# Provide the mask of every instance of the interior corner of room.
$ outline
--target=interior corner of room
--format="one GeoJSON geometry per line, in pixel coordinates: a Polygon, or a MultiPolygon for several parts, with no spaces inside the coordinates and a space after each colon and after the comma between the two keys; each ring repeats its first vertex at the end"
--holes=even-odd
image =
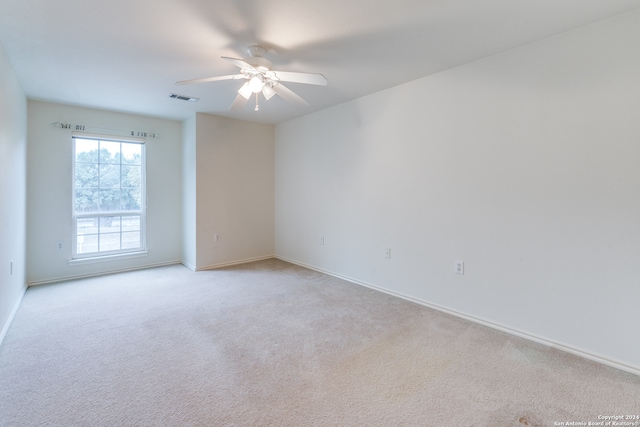
{"type": "Polygon", "coordinates": [[[183,121],[28,99],[6,54],[0,45],[0,343],[27,286],[180,262],[196,271],[272,257],[305,266],[640,375],[637,328],[640,323],[640,196],[637,188],[640,181],[640,119],[640,58],[636,44],[640,36],[640,14],[638,10],[468,63],[277,124],[257,123],[198,112],[183,121]],[[70,266],[71,149],[69,132],[50,125],[57,121],[103,123],[118,129],[140,127],[156,130],[160,137],[147,143],[147,256],[70,266]]]}

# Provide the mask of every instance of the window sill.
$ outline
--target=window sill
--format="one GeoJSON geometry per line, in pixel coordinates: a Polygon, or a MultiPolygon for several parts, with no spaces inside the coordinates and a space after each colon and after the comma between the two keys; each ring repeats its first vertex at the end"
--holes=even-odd
{"type": "Polygon", "coordinates": [[[117,254],[104,256],[99,256],[73,259],[68,261],[68,266],[74,266],[88,264],[106,262],[126,259],[144,257],[148,255],[148,251],[141,251],[135,252],[121,254],[117,254]]]}

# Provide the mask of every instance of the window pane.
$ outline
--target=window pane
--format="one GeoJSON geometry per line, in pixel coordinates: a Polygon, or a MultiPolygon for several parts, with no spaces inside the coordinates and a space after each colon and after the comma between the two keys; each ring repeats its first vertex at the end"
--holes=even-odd
{"type": "Polygon", "coordinates": [[[122,218],[122,222],[121,226],[123,232],[128,231],[139,231],[140,229],[140,216],[123,216],[122,218]]]}
{"type": "Polygon", "coordinates": [[[100,211],[99,204],[99,191],[96,189],[78,189],[75,193],[75,210],[77,213],[96,212],[100,211]]]}
{"type": "Polygon", "coordinates": [[[100,234],[105,233],[120,233],[120,216],[104,216],[100,218],[100,228],[99,230],[100,234]]]}
{"type": "Polygon", "coordinates": [[[96,163],[76,163],[75,168],[75,184],[76,188],[97,188],[99,185],[99,165],[96,163]]]}
{"type": "Polygon", "coordinates": [[[140,210],[141,203],[140,198],[140,188],[124,188],[121,193],[121,204],[122,210],[135,211],[140,210]]]}
{"type": "Polygon", "coordinates": [[[119,189],[114,189],[110,190],[100,190],[100,212],[111,212],[120,210],[120,193],[121,193],[119,189]]]}
{"type": "Polygon", "coordinates": [[[139,188],[141,183],[141,166],[137,165],[122,165],[122,187],[135,187],[139,188]]]}
{"type": "Polygon", "coordinates": [[[94,235],[89,235],[77,236],[77,241],[76,252],[79,254],[83,254],[87,253],[98,252],[98,234],[94,235]]]}
{"type": "Polygon", "coordinates": [[[100,252],[111,251],[116,251],[121,249],[120,244],[120,233],[109,233],[105,234],[101,233],[99,236],[99,248],[100,252]]]}
{"type": "Polygon", "coordinates": [[[122,249],[133,249],[141,247],[140,236],[140,232],[122,232],[122,249]]]}
{"type": "Polygon", "coordinates": [[[142,145],[140,144],[134,144],[131,143],[127,144],[122,144],[122,163],[124,164],[137,165],[141,165],[141,161],[142,145]]]}
{"type": "Polygon", "coordinates": [[[100,160],[99,160],[101,164],[120,164],[120,149],[121,143],[117,142],[104,141],[100,141],[100,160]]]}
{"type": "Polygon", "coordinates": [[[116,165],[110,164],[106,165],[102,164],[100,166],[99,180],[100,178],[100,188],[120,188],[120,183],[121,179],[120,172],[120,165],[116,165]]]}
{"type": "Polygon", "coordinates": [[[75,144],[76,162],[87,162],[96,163],[100,160],[98,158],[99,142],[96,140],[87,140],[75,138],[75,144]]]}
{"type": "Polygon", "coordinates": [[[99,231],[98,222],[99,224],[99,217],[90,217],[86,218],[78,218],[76,223],[76,227],[77,235],[79,236],[93,234],[97,234],[99,231]]]}

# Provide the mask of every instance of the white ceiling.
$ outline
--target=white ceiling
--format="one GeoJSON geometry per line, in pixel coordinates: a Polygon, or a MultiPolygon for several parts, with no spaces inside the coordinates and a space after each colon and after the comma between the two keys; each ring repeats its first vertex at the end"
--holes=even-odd
{"type": "Polygon", "coordinates": [[[200,112],[267,123],[277,123],[409,81],[640,7],[639,0],[109,0],[0,0],[0,39],[28,98],[178,119],[200,112]],[[288,105],[278,97],[262,102],[260,111],[254,112],[250,101],[243,111],[233,113],[228,110],[242,81],[234,80],[176,87],[175,81],[236,73],[238,68],[219,57],[226,56],[241,58],[247,56],[245,48],[259,43],[269,49],[266,55],[279,70],[323,73],[329,81],[328,87],[286,84],[312,104],[305,108],[288,105]],[[171,92],[200,98],[200,102],[192,103],[168,98],[171,92]]]}

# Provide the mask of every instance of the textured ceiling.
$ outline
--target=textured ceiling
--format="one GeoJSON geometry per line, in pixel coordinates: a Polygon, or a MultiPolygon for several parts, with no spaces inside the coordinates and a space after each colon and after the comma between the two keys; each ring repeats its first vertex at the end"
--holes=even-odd
{"type": "Polygon", "coordinates": [[[384,89],[640,7],[640,0],[272,0],[55,0],[0,0],[0,39],[28,98],[178,119],[200,112],[267,123],[277,123],[384,89]],[[329,81],[327,88],[293,83],[286,85],[312,104],[304,108],[289,105],[277,96],[261,103],[260,111],[254,112],[250,101],[243,111],[230,112],[229,108],[242,81],[232,80],[176,87],[175,81],[236,73],[238,68],[219,57],[245,58],[247,46],[259,43],[268,49],[266,56],[279,70],[323,73],[329,81]],[[200,98],[196,104],[169,98],[170,92],[200,98]]]}

